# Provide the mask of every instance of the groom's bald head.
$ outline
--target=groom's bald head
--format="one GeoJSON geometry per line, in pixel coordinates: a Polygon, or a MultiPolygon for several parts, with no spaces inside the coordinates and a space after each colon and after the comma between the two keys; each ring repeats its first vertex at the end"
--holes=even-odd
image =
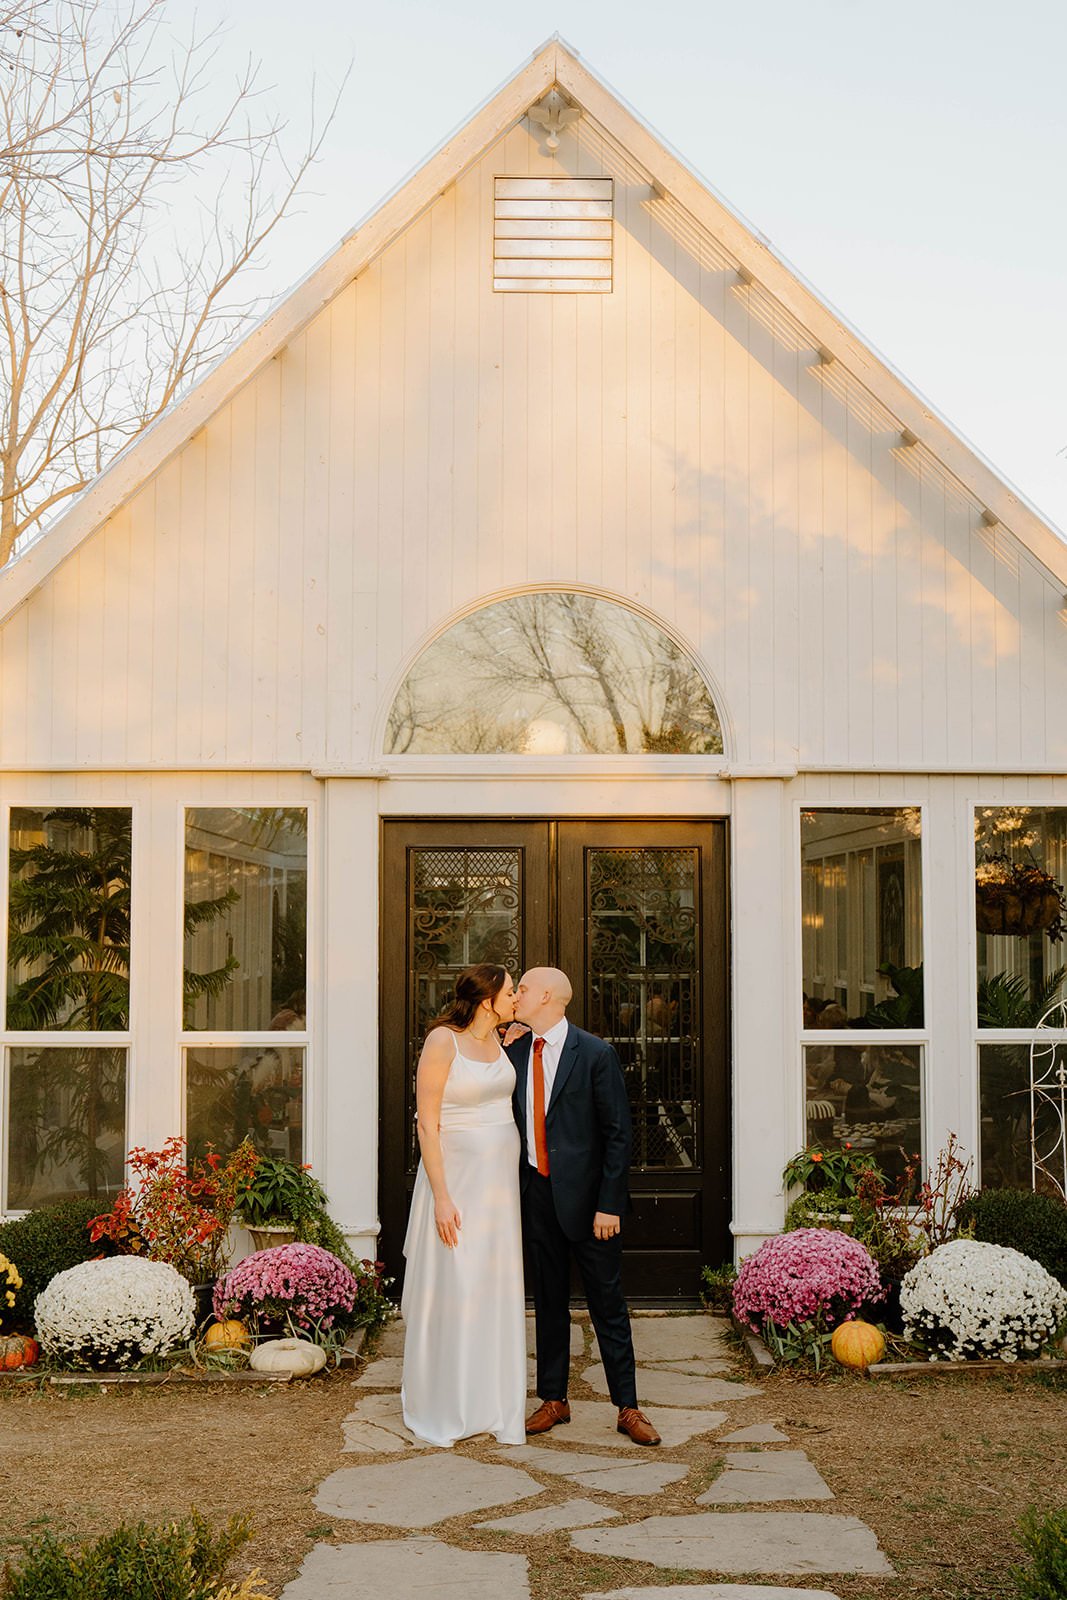
{"type": "Polygon", "coordinates": [[[528,969],[522,976],[516,990],[515,1019],[528,1024],[536,1032],[544,1032],[564,1016],[573,994],[572,986],[566,974],[557,968],[544,966],[528,969]]]}

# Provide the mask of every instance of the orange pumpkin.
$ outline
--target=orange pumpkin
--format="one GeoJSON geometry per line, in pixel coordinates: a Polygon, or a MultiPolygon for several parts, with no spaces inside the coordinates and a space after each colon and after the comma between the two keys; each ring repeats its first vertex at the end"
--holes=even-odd
{"type": "Polygon", "coordinates": [[[204,1338],[205,1349],[228,1350],[248,1348],[251,1344],[251,1337],[248,1329],[241,1321],[231,1319],[214,1323],[208,1328],[204,1338]]]}
{"type": "Polygon", "coordinates": [[[32,1367],[37,1362],[39,1355],[39,1346],[33,1338],[26,1335],[14,1334],[0,1337],[0,1367],[4,1370],[15,1370],[32,1367]]]}
{"type": "Polygon", "coordinates": [[[879,1329],[868,1323],[858,1320],[851,1320],[840,1324],[834,1331],[831,1341],[831,1349],[834,1357],[842,1366],[865,1372],[871,1364],[880,1361],[885,1352],[885,1340],[879,1329]]]}

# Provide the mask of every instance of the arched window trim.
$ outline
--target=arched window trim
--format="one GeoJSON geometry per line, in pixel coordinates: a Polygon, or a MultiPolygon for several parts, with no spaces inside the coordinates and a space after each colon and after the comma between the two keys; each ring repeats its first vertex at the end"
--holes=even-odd
{"type": "Polygon", "coordinates": [[[371,746],[374,761],[398,768],[449,767],[458,769],[491,766],[527,771],[560,766],[576,772],[602,768],[606,762],[614,769],[638,768],[651,772],[668,765],[671,771],[718,773],[734,761],[735,742],[732,724],[718,680],[698,650],[679,630],[653,610],[613,591],[576,581],[555,581],[512,586],[479,597],[455,609],[428,629],[393,672],[378,707],[371,746]],[[723,751],[691,755],[636,752],[627,754],[564,754],[548,757],[516,753],[391,753],[385,747],[390,715],[401,688],[426,651],[467,618],[504,601],[530,594],[581,594],[610,603],[637,616],[667,637],[682,653],[706,689],[719,720],[723,751]]]}

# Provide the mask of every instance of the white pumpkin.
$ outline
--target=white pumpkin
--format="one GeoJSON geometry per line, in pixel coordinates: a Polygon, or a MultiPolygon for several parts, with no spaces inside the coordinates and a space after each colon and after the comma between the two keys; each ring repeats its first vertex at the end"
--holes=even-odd
{"type": "Polygon", "coordinates": [[[307,1377],[319,1371],[326,1365],[326,1351],[307,1340],[288,1338],[265,1341],[256,1347],[250,1358],[250,1365],[253,1370],[268,1373],[288,1373],[295,1377],[307,1377]]]}

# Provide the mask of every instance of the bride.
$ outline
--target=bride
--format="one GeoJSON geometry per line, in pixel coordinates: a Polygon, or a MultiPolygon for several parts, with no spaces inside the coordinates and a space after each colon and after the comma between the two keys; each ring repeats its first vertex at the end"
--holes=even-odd
{"type": "Polygon", "coordinates": [[[439,1016],[426,1037],[417,1070],[417,1128],[421,1157],[413,1194],[404,1251],[407,1265],[401,1307],[406,1327],[401,1394],[405,1424],[421,1440],[444,1448],[477,1433],[492,1432],[501,1444],[524,1444],[526,1381],[525,1314],[519,1193],[520,1137],[511,1107],[516,1072],[501,1047],[496,1029],[513,1020],[514,982],[503,967],[484,963],[464,970],[456,982],[456,999],[439,1016]]]}

